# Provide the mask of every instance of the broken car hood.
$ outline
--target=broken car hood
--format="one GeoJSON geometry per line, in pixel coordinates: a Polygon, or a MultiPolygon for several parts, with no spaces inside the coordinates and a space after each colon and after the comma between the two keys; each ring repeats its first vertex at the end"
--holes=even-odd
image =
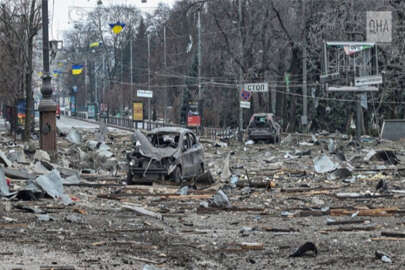
{"type": "Polygon", "coordinates": [[[139,130],[135,130],[134,134],[137,140],[139,141],[140,145],[139,144],[140,153],[146,157],[148,157],[152,159],[160,161],[161,159],[173,156],[177,151],[177,149],[169,147],[163,148],[157,148],[152,145],[145,135],[140,132],[139,130]]]}

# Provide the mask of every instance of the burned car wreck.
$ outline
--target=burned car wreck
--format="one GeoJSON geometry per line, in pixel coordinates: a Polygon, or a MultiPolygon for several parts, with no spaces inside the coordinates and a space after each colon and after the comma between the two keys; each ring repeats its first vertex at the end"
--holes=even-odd
{"type": "Polygon", "coordinates": [[[280,143],[280,132],[281,128],[279,124],[275,121],[273,113],[256,113],[252,115],[246,130],[247,132],[247,139],[255,142],[262,141],[273,143],[280,143]]]}
{"type": "Polygon", "coordinates": [[[190,130],[183,128],[168,127],[164,128],[158,128],[153,130],[146,136],[138,130],[135,131],[133,139],[135,148],[131,153],[127,154],[128,165],[127,184],[134,184],[138,182],[137,180],[158,178],[162,180],[168,179],[172,179],[178,184],[184,180],[198,176],[204,172],[203,153],[202,145],[200,144],[196,135],[190,130]]]}

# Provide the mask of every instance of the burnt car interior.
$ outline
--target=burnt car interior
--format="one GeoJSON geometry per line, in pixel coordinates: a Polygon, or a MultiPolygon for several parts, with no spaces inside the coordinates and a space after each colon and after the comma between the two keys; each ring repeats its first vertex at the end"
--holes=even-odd
{"type": "Polygon", "coordinates": [[[250,126],[252,128],[270,128],[271,126],[271,121],[268,121],[266,116],[255,116],[253,121],[252,122],[250,126]]]}
{"type": "Polygon", "coordinates": [[[183,142],[182,151],[184,152],[191,148],[196,147],[197,145],[197,141],[195,137],[195,136],[190,133],[186,133],[185,135],[184,133],[183,142]]]}
{"type": "Polygon", "coordinates": [[[152,145],[157,148],[164,148],[168,147],[177,148],[179,143],[180,134],[178,133],[160,133],[156,134],[152,134],[148,136],[149,139],[152,145]]]}

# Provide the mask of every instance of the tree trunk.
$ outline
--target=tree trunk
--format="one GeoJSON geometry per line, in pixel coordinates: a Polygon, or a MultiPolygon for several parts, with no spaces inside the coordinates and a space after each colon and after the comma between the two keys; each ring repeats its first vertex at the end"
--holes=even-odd
{"type": "Polygon", "coordinates": [[[32,69],[33,69],[32,65],[33,43],[33,38],[32,38],[28,40],[28,52],[27,66],[25,74],[25,78],[26,106],[26,116],[25,125],[24,136],[24,140],[28,140],[30,138],[32,125],[33,121],[33,101],[32,80],[32,69]]]}
{"type": "MultiPolygon", "coordinates": [[[[300,50],[297,46],[292,49],[292,56],[290,68],[290,73],[292,78],[297,78],[299,77],[294,75],[300,75],[300,59],[299,54],[300,56],[300,50]]],[[[295,132],[296,130],[297,116],[297,96],[294,95],[290,97],[291,103],[291,107],[289,117],[289,132],[295,132]]],[[[298,87],[291,87],[291,92],[293,93],[297,93],[300,91],[296,91],[300,88],[298,87]]]]}

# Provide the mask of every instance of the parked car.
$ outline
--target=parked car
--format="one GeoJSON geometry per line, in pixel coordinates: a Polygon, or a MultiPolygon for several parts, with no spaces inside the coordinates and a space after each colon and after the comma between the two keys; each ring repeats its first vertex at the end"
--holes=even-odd
{"type": "Polygon", "coordinates": [[[199,142],[197,136],[190,130],[183,128],[168,127],[164,128],[158,128],[153,130],[146,136],[138,130],[135,131],[134,138],[135,149],[127,155],[128,167],[127,180],[128,184],[136,183],[136,179],[141,179],[146,177],[151,178],[172,179],[178,184],[187,179],[201,175],[204,171],[203,152],[202,146],[199,142]]]}
{"type": "Polygon", "coordinates": [[[252,115],[247,128],[247,136],[249,140],[253,140],[254,142],[263,141],[271,143],[280,143],[280,132],[281,128],[279,124],[275,120],[273,114],[269,113],[256,113],[252,115]]]}

